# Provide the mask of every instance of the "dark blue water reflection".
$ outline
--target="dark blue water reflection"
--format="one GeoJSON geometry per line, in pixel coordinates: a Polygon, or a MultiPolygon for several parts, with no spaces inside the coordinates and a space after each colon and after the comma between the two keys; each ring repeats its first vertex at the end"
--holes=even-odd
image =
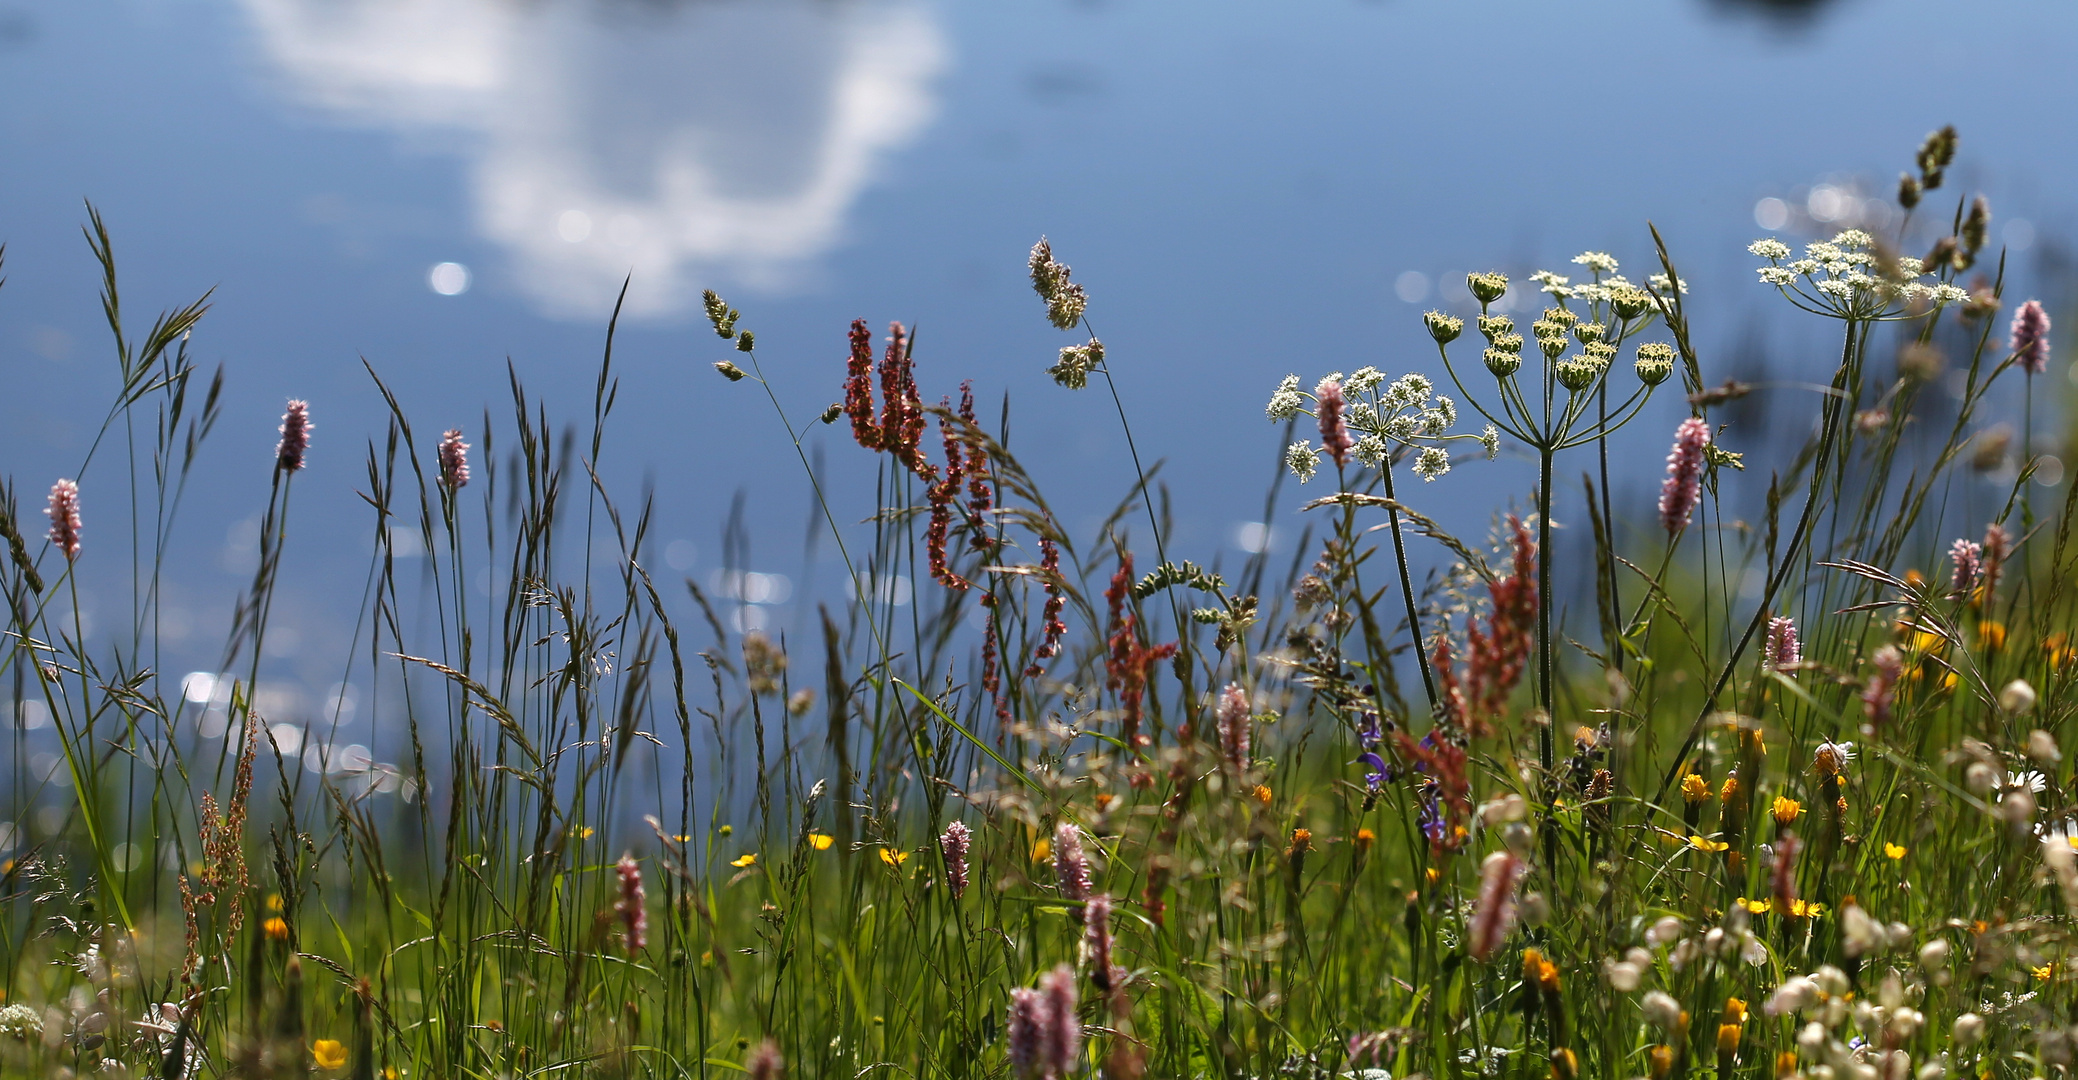
{"type": "MultiPolygon", "coordinates": [[[[762,399],[708,369],[729,354],[697,318],[697,290],[716,286],[737,303],[798,418],[836,397],[849,319],[919,323],[924,392],[933,398],[971,377],[988,406],[1010,394],[1013,436],[1074,526],[1092,528],[1132,479],[1109,402],[1055,388],[1042,372],[1066,338],[1046,326],[1024,280],[1024,252],[1044,232],[1087,285],[1145,455],[1168,459],[1180,553],[1231,560],[1251,541],[1278,436],[1260,410],[1279,376],[1369,365],[1437,373],[1417,315],[1430,304],[1461,305],[1465,270],[1557,268],[1584,247],[1611,251],[1638,277],[1651,270],[1645,220],[1659,223],[1695,284],[1690,302],[1710,373],[1820,377],[1831,361],[1828,333],[1754,285],[1744,243],[1766,230],[1793,237],[1882,209],[1892,178],[1930,127],[1960,123],[1964,150],[1949,191],[1990,189],[2022,293],[2047,286],[2037,267],[2074,225],[2074,8],[2067,4],[1689,2],[1428,4],[1339,0],[1265,4],[404,0],[81,0],[0,9],[0,221],[9,281],[0,294],[0,448],[26,496],[74,472],[113,386],[80,220],[91,197],[113,227],[133,318],[217,288],[195,351],[230,370],[228,403],[167,595],[171,641],[209,657],[249,561],[282,399],[310,398],[317,421],[271,662],[311,708],[337,679],[368,552],[363,459],[383,420],[362,357],[392,380],[428,443],[440,429],[503,416],[506,361],[571,422],[584,420],[606,315],[624,276],[633,274],[619,356],[623,390],[602,470],[628,493],[652,477],[658,490],[657,561],[705,578],[722,566],[722,520],[742,491],[764,619],[800,619],[807,489],[762,399]]],[[[1410,497],[1456,527],[1480,532],[1492,508],[1529,490],[1520,458],[1462,468],[1410,497]]],[[[117,475],[106,462],[87,481],[89,617],[123,618],[117,475]]],[[[1621,503],[1642,512],[1680,403],[1667,394],[1620,443],[1621,503]]],[[[830,429],[820,437],[845,515],[864,516],[869,461],[830,429]]],[[[1792,435],[1814,400],[1784,389],[1754,399],[1792,435]]]]}

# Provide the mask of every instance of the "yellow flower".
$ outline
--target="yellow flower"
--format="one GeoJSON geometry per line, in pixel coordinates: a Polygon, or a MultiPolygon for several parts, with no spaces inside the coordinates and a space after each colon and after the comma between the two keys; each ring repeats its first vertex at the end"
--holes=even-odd
{"type": "Polygon", "coordinates": [[[1425,870],[1425,878],[1428,884],[1434,884],[1438,882],[1440,878],[1439,870],[1435,867],[1427,867],[1425,870]]]}
{"type": "Polygon", "coordinates": [[[1730,845],[1726,842],[1716,841],[1699,834],[1693,834],[1687,839],[1690,846],[1698,850],[1709,852],[1721,852],[1729,849],[1730,845]]]}
{"type": "Polygon", "coordinates": [[[814,832],[810,832],[807,838],[808,842],[812,848],[819,851],[826,850],[833,844],[834,838],[830,835],[814,832]]]}
{"type": "Polygon", "coordinates": [[[1773,800],[1772,809],[1772,815],[1778,824],[1786,826],[1793,824],[1798,817],[1804,812],[1802,806],[1797,800],[1783,796],[1778,796],[1773,800]]]}
{"type": "Polygon", "coordinates": [[[2034,978],[2040,981],[2048,981],[2053,975],[2053,965],[2044,965],[2040,967],[2031,967],[2030,971],[2034,978]]]}
{"type": "Polygon", "coordinates": [[[339,1040],[319,1039],[312,1044],[311,1051],[314,1063],[318,1069],[333,1070],[342,1068],[346,1065],[348,1056],[344,1046],[339,1040]]]}
{"type": "Polygon", "coordinates": [[[1648,1055],[1650,1067],[1650,1076],[1655,1080],[1666,1077],[1672,1066],[1674,1058],[1672,1048],[1664,1044],[1657,1044],[1650,1047],[1648,1055]]]}
{"type": "Polygon", "coordinates": [[[1760,914],[1766,913],[1772,910],[1772,902],[1766,899],[1750,900],[1741,896],[1737,903],[1747,908],[1751,913],[1760,914]]]}
{"type": "Polygon", "coordinates": [[[1051,844],[1049,838],[1042,837],[1036,841],[1032,848],[1031,859],[1035,863],[1048,861],[1051,857],[1051,844]]]}
{"type": "Polygon", "coordinates": [[[1736,997],[1729,997],[1723,1008],[1723,1022],[1728,1023],[1738,1023],[1743,1024],[1747,1018],[1747,1006],[1744,1000],[1736,997]]]}
{"type": "Polygon", "coordinates": [[[1711,796],[1709,785],[1699,774],[1690,772],[1682,778],[1682,792],[1685,800],[1690,804],[1700,803],[1708,800],[1711,796]]]}
{"type": "Polygon", "coordinates": [[[284,903],[282,897],[277,893],[272,893],[267,896],[265,903],[266,910],[272,913],[280,913],[284,908],[284,903]]]}
{"type": "Polygon", "coordinates": [[[737,859],[731,861],[730,865],[739,868],[746,868],[755,864],[758,856],[754,853],[746,853],[737,859]]]}
{"type": "Polygon", "coordinates": [[[1734,773],[1728,775],[1722,785],[1720,792],[1721,800],[1730,804],[1738,795],[1740,789],[1738,776],[1734,773]]]}
{"type": "Polygon", "coordinates": [[[1724,1023],[1718,1027],[1716,1044],[1718,1053],[1721,1057],[1736,1054],[1744,1029],[1740,1023],[1724,1023]]]}
{"type": "Polygon", "coordinates": [[[1368,851],[1376,839],[1375,832],[1368,828],[1361,828],[1355,834],[1354,841],[1360,851],[1368,851]]]}
{"type": "Polygon", "coordinates": [[[1884,842],[1883,851],[1886,856],[1893,860],[1900,860],[1906,855],[1908,850],[1905,846],[1889,842],[1884,842]]]}
{"type": "Polygon", "coordinates": [[[571,831],[571,835],[580,840],[587,839],[594,835],[595,831],[593,828],[586,826],[576,826],[571,831]]]}
{"type": "Polygon", "coordinates": [[[1266,807],[1271,804],[1273,797],[1272,789],[1266,785],[1256,785],[1251,794],[1259,803],[1266,807]]]}
{"type": "Polygon", "coordinates": [[[881,860],[889,866],[898,866],[907,861],[910,856],[909,852],[896,850],[882,846],[879,853],[881,860]]]}
{"type": "Polygon", "coordinates": [[[2003,623],[1986,619],[1978,624],[1979,643],[1988,651],[1997,651],[2004,647],[2007,635],[2007,629],[2003,623]]]}
{"type": "Polygon", "coordinates": [[[266,937],[272,940],[286,940],[289,935],[289,926],[283,918],[277,916],[266,919],[261,926],[266,937]]]}

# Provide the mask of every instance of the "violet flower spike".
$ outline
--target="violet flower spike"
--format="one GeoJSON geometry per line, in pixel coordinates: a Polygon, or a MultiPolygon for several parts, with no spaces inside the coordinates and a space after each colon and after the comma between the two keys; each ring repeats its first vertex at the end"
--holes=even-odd
{"type": "Polygon", "coordinates": [[[283,472],[300,471],[304,466],[311,433],[314,427],[309,420],[308,402],[300,399],[290,399],[280,429],[281,439],[278,448],[278,463],[283,472]]]}
{"type": "Polygon", "coordinates": [[[2010,346],[2016,363],[2030,374],[2041,374],[2047,367],[2050,352],[2048,335],[2051,328],[2051,320],[2038,300],[2029,299],[2017,309],[2011,323],[2010,346]]]}
{"type": "Polygon", "coordinates": [[[955,899],[962,897],[969,883],[968,868],[968,856],[971,840],[971,831],[962,822],[954,821],[947,826],[940,838],[941,851],[945,860],[949,886],[955,899]]]}
{"type": "Polygon", "coordinates": [[[1700,499],[1700,479],[1704,458],[1704,449],[1711,441],[1710,429],[1702,419],[1690,416],[1678,427],[1674,444],[1667,460],[1667,472],[1658,506],[1663,527],[1671,535],[1678,534],[1686,528],[1700,499]]]}
{"type": "Polygon", "coordinates": [[[79,507],[79,487],[72,479],[60,479],[52,485],[46,513],[50,520],[49,539],[70,561],[76,560],[81,548],[80,538],[81,522],[79,507]]]}

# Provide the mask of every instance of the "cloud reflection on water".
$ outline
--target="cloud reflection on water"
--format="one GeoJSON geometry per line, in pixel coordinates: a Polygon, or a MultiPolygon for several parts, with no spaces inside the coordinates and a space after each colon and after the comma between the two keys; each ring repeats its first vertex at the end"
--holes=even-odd
{"type": "Polygon", "coordinates": [[[780,287],[841,240],[846,214],[887,154],[913,139],[934,113],[932,84],[948,52],[937,23],[919,2],[795,0],[629,5],[573,0],[243,0],[264,53],[280,70],[292,96],[355,124],[453,141],[466,163],[476,230],[509,253],[511,281],[546,315],[597,319],[632,270],[627,310],[641,316],[682,312],[715,276],[760,287],[780,287]]]}

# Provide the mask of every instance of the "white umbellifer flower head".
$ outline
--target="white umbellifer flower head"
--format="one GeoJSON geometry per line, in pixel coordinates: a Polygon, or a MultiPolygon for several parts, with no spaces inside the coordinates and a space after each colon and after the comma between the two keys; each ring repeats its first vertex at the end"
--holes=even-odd
{"type": "Polygon", "coordinates": [[[1353,395],[1364,394],[1385,381],[1386,375],[1373,366],[1366,366],[1351,374],[1342,384],[1346,394],[1353,395]]]}
{"type": "Polygon", "coordinates": [[[1439,446],[1425,446],[1420,449],[1413,467],[1414,473],[1425,481],[1432,481],[1449,471],[1452,463],[1448,452],[1439,446]]]}
{"type": "Polygon", "coordinates": [[[1832,242],[1836,247],[1860,249],[1866,248],[1873,244],[1873,238],[1867,232],[1857,229],[1849,229],[1841,232],[1834,237],[1832,242]]]}
{"type": "Polygon", "coordinates": [[[1376,468],[1383,465],[1388,451],[1388,445],[1380,435],[1375,433],[1367,433],[1358,439],[1352,451],[1356,459],[1364,465],[1376,468]]]}
{"type": "Polygon", "coordinates": [[[1455,426],[1458,418],[1457,409],[1453,400],[1447,396],[1438,395],[1436,399],[1436,410],[1443,418],[1445,427],[1455,426]]]}
{"type": "Polygon", "coordinates": [[[1778,260],[1789,257],[1791,249],[1777,238],[1767,238],[1754,241],[1748,249],[1751,254],[1772,260],[1778,260]]]}
{"type": "Polygon", "coordinates": [[[1574,257],[1571,261],[1576,264],[1584,266],[1593,271],[1601,273],[1613,273],[1618,267],[1618,261],[1607,253],[1588,251],[1574,257]]]}
{"type": "Polygon", "coordinates": [[[1540,283],[1542,292],[1562,298],[1570,297],[1574,292],[1569,286],[1569,278],[1550,271],[1541,270],[1530,275],[1532,280],[1540,283]]]}
{"type": "Polygon", "coordinates": [[[1765,266],[1758,268],[1759,279],[1764,283],[1779,286],[1787,286],[1793,284],[1797,279],[1798,275],[1793,271],[1785,267],[1777,266],[1765,266]]]}
{"type": "Polygon", "coordinates": [[[1492,460],[1497,456],[1500,443],[1500,437],[1497,427],[1490,422],[1485,427],[1480,436],[1480,440],[1485,449],[1488,460],[1492,460]]]}
{"type": "MultiPolygon", "coordinates": [[[[1674,281],[1665,273],[1656,273],[1648,276],[1647,281],[1652,288],[1664,292],[1674,287],[1674,281]]],[[[1688,280],[1684,279],[1679,284],[1679,292],[1685,296],[1689,291],[1688,280]]]]}
{"type": "Polygon", "coordinates": [[[1426,377],[1416,373],[1410,373],[1394,381],[1384,396],[1384,403],[1389,407],[1417,407],[1423,403],[1433,391],[1433,385],[1426,377]]]}
{"type": "Polygon", "coordinates": [[[1299,377],[1295,374],[1289,374],[1282,380],[1270,399],[1266,411],[1268,418],[1274,421],[1288,420],[1303,411],[1304,403],[1299,377]]]}
{"type": "Polygon", "coordinates": [[[1309,442],[1302,440],[1294,443],[1287,449],[1285,459],[1287,467],[1304,483],[1310,481],[1316,470],[1318,462],[1315,449],[1309,442]]]}
{"type": "Polygon", "coordinates": [[[1969,298],[1968,292],[1960,287],[1950,284],[1941,284],[1933,287],[1932,294],[1935,301],[1940,304],[1957,303],[1966,302],[1969,298]]]}

